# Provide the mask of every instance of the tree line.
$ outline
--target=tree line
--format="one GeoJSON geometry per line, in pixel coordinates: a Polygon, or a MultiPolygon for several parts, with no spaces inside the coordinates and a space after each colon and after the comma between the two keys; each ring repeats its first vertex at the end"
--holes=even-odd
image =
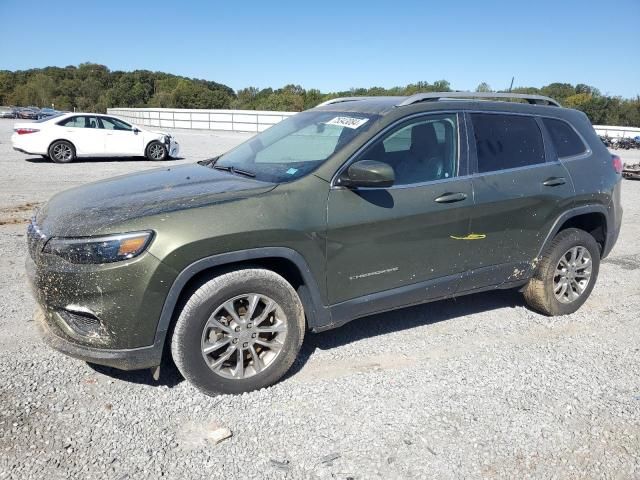
{"type": "MultiPolygon", "coordinates": [[[[78,66],[50,67],[20,71],[0,71],[0,105],[7,105],[51,107],[62,110],[105,112],[108,107],[147,107],[270,110],[283,111],[300,111],[311,108],[325,100],[341,96],[409,95],[423,92],[452,91],[449,81],[419,82],[401,87],[385,88],[380,87],[356,88],[345,91],[324,93],[316,89],[305,89],[298,85],[290,84],[278,89],[249,87],[236,91],[225,85],[211,81],[183,77],[166,73],[141,70],[129,72],[109,70],[106,66],[92,63],[83,63],[78,66]]],[[[516,87],[511,92],[547,95],[559,101],[565,106],[584,111],[594,124],[601,124],[640,127],[640,97],[629,99],[602,94],[597,88],[584,84],[552,83],[541,88],[531,87],[516,87]]],[[[477,91],[488,92],[495,91],[484,82],[477,86],[477,91]]]]}

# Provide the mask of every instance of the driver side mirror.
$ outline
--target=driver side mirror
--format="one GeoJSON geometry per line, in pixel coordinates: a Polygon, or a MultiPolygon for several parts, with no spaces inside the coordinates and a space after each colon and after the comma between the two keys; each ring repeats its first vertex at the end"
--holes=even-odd
{"type": "Polygon", "coordinates": [[[350,165],[346,171],[342,173],[338,180],[338,185],[353,188],[363,187],[370,188],[384,188],[392,186],[395,181],[395,174],[393,168],[389,165],[382,162],[371,160],[361,160],[350,165]]]}
{"type": "Polygon", "coordinates": [[[140,130],[136,127],[134,127],[132,131],[133,131],[133,133],[137,135],[139,132],[140,134],[140,130]]]}

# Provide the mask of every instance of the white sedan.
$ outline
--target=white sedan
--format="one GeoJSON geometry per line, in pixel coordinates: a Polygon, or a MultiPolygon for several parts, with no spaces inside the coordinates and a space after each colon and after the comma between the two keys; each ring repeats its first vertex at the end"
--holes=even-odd
{"type": "Polygon", "coordinates": [[[151,160],[163,160],[169,157],[176,157],[179,152],[179,145],[171,135],[164,133],[147,130],[130,124],[116,117],[108,115],[84,113],[68,113],[32,122],[18,123],[14,124],[14,132],[11,138],[14,149],[24,153],[41,155],[50,159],[57,163],[68,163],[79,157],[111,157],[122,156],[126,157],[143,156],[151,160]]]}

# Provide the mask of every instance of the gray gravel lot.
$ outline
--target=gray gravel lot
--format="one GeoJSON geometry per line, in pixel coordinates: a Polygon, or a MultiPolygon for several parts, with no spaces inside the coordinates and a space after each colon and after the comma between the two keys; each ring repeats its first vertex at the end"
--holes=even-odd
{"type": "MultiPolygon", "coordinates": [[[[97,160],[59,166],[12,151],[9,139],[12,120],[0,121],[0,478],[265,478],[440,478],[640,478],[640,182],[624,181],[624,224],[619,242],[610,257],[602,264],[599,281],[590,299],[576,315],[549,319],[526,309],[518,292],[486,293],[364,318],[337,330],[306,337],[301,357],[288,377],[274,387],[238,396],[205,397],[189,385],[167,364],[157,384],[146,371],[129,373],[93,368],[43,347],[31,321],[34,304],[24,281],[25,223],[33,206],[58,191],[80,183],[157,166],[160,162],[97,160]],[[216,445],[205,438],[218,427],[230,428],[234,436],[216,445]]],[[[171,164],[211,157],[248,137],[244,134],[176,131],[185,158],[171,164]]],[[[640,159],[637,153],[621,152],[624,160],[640,159]]]]}

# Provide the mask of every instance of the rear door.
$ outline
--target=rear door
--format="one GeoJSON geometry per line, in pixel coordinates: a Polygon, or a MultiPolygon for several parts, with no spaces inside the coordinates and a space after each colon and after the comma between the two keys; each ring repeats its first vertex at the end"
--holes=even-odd
{"type": "Polygon", "coordinates": [[[131,125],[116,118],[108,117],[97,117],[104,132],[105,136],[105,155],[124,156],[140,156],[144,154],[143,135],[134,130],[131,125]]]}
{"type": "Polygon", "coordinates": [[[466,170],[467,153],[465,133],[461,131],[458,113],[422,115],[400,123],[374,141],[352,160],[374,160],[389,163],[395,170],[396,182],[392,187],[356,189],[334,186],[330,189],[328,205],[327,258],[328,292],[330,303],[335,304],[351,299],[401,287],[413,288],[417,285],[423,285],[418,301],[445,296],[454,292],[463,270],[466,244],[452,239],[468,235],[471,208],[473,204],[472,186],[466,170]]]}
{"type": "Polygon", "coordinates": [[[568,173],[562,164],[554,157],[547,134],[540,119],[535,116],[484,112],[471,112],[466,115],[470,133],[470,150],[472,162],[475,205],[471,219],[471,228],[473,252],[468,259],[468,269],[473,270],[463,280],[459,289],[468,290],[524,278],[554,222],[568,206],[573,196],[573,187],[568,173]]]}
{"type": "Polygon", "coordinates": [[[96,116],[86,115],[77,115],[64,120],[57,125],[62,127],[61,137],[66,139],[73,143],[75,147],[77,155],[86,156],[102,156],[104,153],[104,133],[99,127],[96,116]]]}

